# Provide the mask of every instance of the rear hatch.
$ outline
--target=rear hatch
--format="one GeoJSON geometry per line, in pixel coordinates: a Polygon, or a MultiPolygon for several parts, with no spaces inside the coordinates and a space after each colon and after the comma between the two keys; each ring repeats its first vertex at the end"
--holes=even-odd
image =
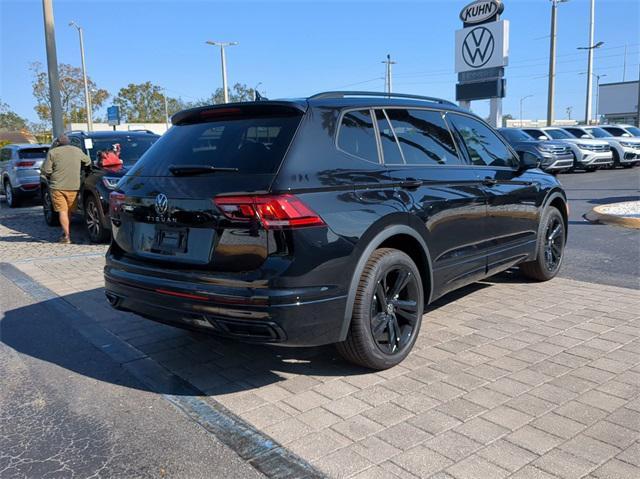
{"type": "Polygon", "coordinates": [[[22,178],[35,178],[36,185],[40,174],[40,170],[49,149],[48,147],[27,147],[25,148],[21,148],[18,152],[18,158],[15,162],[17,175],[22,178]]]}
{"type": "Polygon", "coordinates": [[[115,248],[131,259],[156,262],[168,267],[183,268],[203,268],[218,271],[245,271],[257,269],[268,256],[269,236],[263,225],[253,219],[251,212],[256,199],[267,193],[293,139],[304,113],[302,106],[281,102],[264,102],[200,108],[179,113],[173,117],[174,126],[158,140],[124,177],[111,197],[111,211],[115,248]],[[227,200],[219,201],[221,195],[227,200]]]}

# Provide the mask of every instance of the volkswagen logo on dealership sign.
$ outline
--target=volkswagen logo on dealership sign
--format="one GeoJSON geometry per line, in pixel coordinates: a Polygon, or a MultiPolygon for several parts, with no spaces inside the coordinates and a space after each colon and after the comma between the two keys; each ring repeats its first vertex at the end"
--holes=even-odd
{"type": "Polygon", "coordinates": [[[493,19],[504,10],[504,6],[500,0],[478,0],[469,4],[462,9],[460,13],[460,18],[465,25],[481,23],[493,19]]]}
{"type": "Polygon", "coordinates": [[[168,199],[166,195],[162,193],[161,193],[156,196],[156,197],[154,206],[155,210],[158,215],[163,216],[167,213],[168,209],[168,199]]]}
{"type": "Polygon", "coordinates": [[[476,68],[484,66],[493,55],[495,47],[495,40],[490,30],[484,27],[476,27],[467,33],[464,39],[462,47],[462,56],[465,63],[471,67],[476,68]]]}

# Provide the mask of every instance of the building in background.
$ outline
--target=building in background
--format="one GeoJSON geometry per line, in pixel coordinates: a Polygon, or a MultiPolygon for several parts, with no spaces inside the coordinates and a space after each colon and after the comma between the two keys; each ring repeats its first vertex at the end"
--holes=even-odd
{"type": "MultiPolygon", "coordinates": [[[[167,131],[167,125],[164,123],[124,123],[116,126],[116,131],[148,130],[156,134],[161,135],[167,131]]],[[[109,131],[113,130],[113,127],[107,123],[97,123],[93,122],[93,131],[109,131]]],[[[73,123],[66,125],[66,131],[73,130],[78,130],[87,131],[87,123],[73,123]]]]}
{"type": "MultiPolygon", "coordinates": [[[[547,119],[540,119],[536,120],[532,119],[507,119],[505,122],[505,126],[510,128],[533,127],[547,127],[547,119]]],[[[565,126],[570,126],[578,124],[578,121],[571,119],[572,120],[567,119],[563,120],[555,119],[553,125],[562,127],[565,126]]]]}
{"type": "Polygon", "coordinates": [[[603,123],[617,123],[638,125],[638,105],[640,94],[640,81],[628,81],[622,82],[600,84],[598,94],[598,115],[603,117],[603,123]]]}

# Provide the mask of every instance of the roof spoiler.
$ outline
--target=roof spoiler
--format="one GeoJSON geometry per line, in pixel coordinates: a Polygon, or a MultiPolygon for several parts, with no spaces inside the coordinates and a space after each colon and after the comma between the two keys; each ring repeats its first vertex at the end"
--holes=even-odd
{"type": "Polygon", "coordinates": [[[306,107],[302,104],[290,101],[277,101],[261,100],[259,101],[230,103],[204,106],[185,110],[175,113],[171,118],[172,125],[180,125],[205,122],[223,118],[243,117],[255,115],[261,116],[280,113],[281,114],[305,113],[306,107]]]}

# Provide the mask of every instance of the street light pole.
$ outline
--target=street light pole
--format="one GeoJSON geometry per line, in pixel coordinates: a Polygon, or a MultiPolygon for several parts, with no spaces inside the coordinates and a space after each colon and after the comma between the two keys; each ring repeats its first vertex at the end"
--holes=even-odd
{"type": "Polygon", "coordinates": [[[210,41],[206,41],[207,44],[215,46],[219,46],[221,51],[221,57],[223,93],[224,103],[229,103],[229,97],[227,83],[226,58],[225,53],[225,47],[238,45],[238,42],[228,42],[210,41]]]}
{"type": "Polygon", "coordinates": [[[595,120],[596,124],[599,124],[599,90],[600,78],[608,76],[606,75],[608,74],[604,74],[600,75],[595,75],[596,77],[596,97],[595,120]]]}
{"type": "Polygon", "coordinates": [[[526,95],[528,96],[521,97],[520,100],[520,126],[522,129],[523,123],[523,101],[528,98],[533,97],[533,95],[526,95]]]}
{"type": "Polygon", "coordinates": [[[164,110],[165,112],[165,122],[167,130],[170,128],[169,122],[168,103],[167,98],[166,89],[163,89],[164,110]]]}
{"type": "Polygon", "coordinates": [[[554,101],[555,79],[556,47],[556,20],[558,3],[564,2],[569,0],[551,0],[552,4],[550,32],[550,48],[549,63],[548,86],[547,124],[547,126],[552,126],[554,115],[554,101]]]}
{"type": "Polygon", "coordinates": [[[52,132],[54,137],[58,137],[63,133],[64,129],[60,91],[60,87],[55,37],[54,19],[53,14],[52,0],[43,0],[43,10],[45,37],[47,60],[49,87],[49,92],[51,108],[52,132]]]}
{"type": "Polygon", "coordinates": [[[93,131],[92,112],[92,105],[90,93],[88,83],[85,62],[84,44],[83,37],[83,29],[73,21],[69,22],[69,26],[73,26],[77,29],[79,36],[82,69],[84,85],[85,97],[85,105],[87,121],[87,127],[88,131],[93,131]]]}
{"type": "Polygon", "coordinates": [[[592,82],[593,60],[593,50],[602,46],[605,42],[599,42],[594,45],[594,20],[595,0],[591,0],[590,5],[589,47],[579,47],[578,49],[588,50],[587,86],[586,94],[585,117],[585,123],[589,124],[592,108],[592,82]]]}

